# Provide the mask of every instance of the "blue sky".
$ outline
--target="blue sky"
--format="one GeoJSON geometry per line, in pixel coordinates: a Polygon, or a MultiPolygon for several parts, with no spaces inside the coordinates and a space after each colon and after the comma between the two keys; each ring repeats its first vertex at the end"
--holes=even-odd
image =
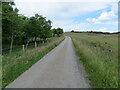
{"type": "Polygon", "coordinates": [[[61,27],[62,28],[67,32],[68,31],[74,30],[79,31],[94,31],[111,32],[117,32],[118,30],[118,2],[119,0],[82,0],[25,0],[23,1],[19,0],[15,0],[16,7],[20,10],[19,13],[29,17],[32,16],[37,13],[44,16],[52,21],[52,24],[53,28],[61,27]]]}

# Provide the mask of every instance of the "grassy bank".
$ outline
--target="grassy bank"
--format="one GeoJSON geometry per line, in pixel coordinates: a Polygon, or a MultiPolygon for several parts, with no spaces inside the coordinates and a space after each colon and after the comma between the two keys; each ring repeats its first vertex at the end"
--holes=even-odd
{"type": "Polygon", "coordinates": [[[111,35],[93,34],[75,33],[69,33],[66,35],[71,36],[72,39],[76,49],[76,52],[80,58],[80,59],[85,67],[86,70],[88,74],[88,76],[91,82],[91,86],[94,88],[117,88],[118,86],[118,35],[111,35]]]}
{"type": "Polygon", "coordinates": [[[15,52],[10,55],[8,54],[9,55],[4,55],[2,59],[3,63],[3,88],[7,85],[14,80],[25,71],[28,69],[34,64],[38,61],[44,56],[51,50],[57,46],[62,40],[63,42],[64,36],[60,37],[53,38],[51,42],[43,45],[36,48],[31,49],[27,50],[24,53],[23,51],[19,51],[15,52]]]}

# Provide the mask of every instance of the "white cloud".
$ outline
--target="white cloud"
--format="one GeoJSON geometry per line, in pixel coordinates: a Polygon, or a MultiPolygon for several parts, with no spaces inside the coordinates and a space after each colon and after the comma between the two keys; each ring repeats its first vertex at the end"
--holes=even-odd
{"type": "Polygon", "coordinates": [[[112,11],[108,12],[102,12],[98,18],[89,18],[85,19],[88,21],[95,22],[106,20],[110,20],[117,17],[115,14],[116,13],[112,13],[114,12],[112,11]]]}
{"type": "Polygon", "coordinates": [[[89,25],[88,23],[84,23],[71,20],[53,20],[53,28],[57,28],[58,26],[64,29],[64,31],[69,31],[74,30],[78,31],[76,30],[81,30],[85,28],[86,26],[90,26],[89,25]]]}
{"type": "Polygon", "coordinates": [[[100,20],[93,18],[87,18],[86,20],[90,22],[98,22],[100,20]]]}
{"type": "Polygon", "coordinates": [[[27,2],[99,2],[97,3],[102,2],[118,2],[120,0],[96,0],[98,1],[94,0],[88,0],[90,1],[86,0],[24,0],[26,1],[22,0],[16,0],[14,1],[27,2]]]}
{"type": "Polygon", "coordinates": [[[63,26],[63,29],[64,27],[66,31],[70,31],[73,30],[78,31],[76,30],[81,30],[88,24],[84,23],[79,23],[75,24],[67,26],[63,26]]]}
{"type": "Polygon", "coordinates": [[[112,25],[118,25],[118,22],[116,21],[110,21],[108,22],[101,22],[100,24],[112,25]]]}
{"type": "Polygon", "coordinates": [[[110,21],[112,20],[116,18],[117,18],[117,17],[113,11],[108,11],[110,12],[102,12],[98,18],[88,18],[85,20],[94,24],[105,24],[112,25],[116,25],[119,24],[115,21],[110,21]],[[106,22],[103,22],[104,21],[106,22]]]}
{"type": "Polygon", "coordinates": [[[113,25],[118,25],[118,22],[116,21],[111,21],[118,18],[118,16],[116,15],[118,12],[118,5],[117,1],[115,2],[109,5],[111,5],[111,11],[107,12],[105,12],[105,11],[101,13],[99,17],[95,18],[88,18],[85,20],[94,24],[100,24],[113,25]]]}
{"type": "Polygon", "coordinates": [[[101,13],[100,18],[99,16],[98,20],[108,20],[112,19],[116,17],[115,13],[112,12],[114,11],[109,11],[111,12],[105,12],[101,13]]]}
{"type": "MultiPolygon", "coordinates": [[[[100,32],[117,32],[117,30],[112,30],[110,31],[106,28],[101,28],[99,29],[94,29],[91,31],[100,32]]],[[[89,31],[91,30],[87,30],[85,31],[89,31]]]]}
{"type": "MultiPolygon", "coordinates": [[[[15,1],[17,8],[21,11],[19,12],[28,16],[31,16],[35,14],[36,13],[41,14],[49,18],[49,17],[51,18],[52,17],[67,18],[78,16],[82,14],[95,11],[106,8],[106,6],[107,8],[109,4],[113,4],[109,1],[110,2],[89,2],[85,0],[86,1],[80,2],[82,1],[78,2],[61,2],[63,1],[59,2],[42,2],[39,0],[39,3],[38,0],[33,0],[27,1],[29,0],[21,1],[17,0],[15,1]]],[[[45,0],[41,0],[43,1],[45,0]]]]}
{"type": "Polygon", "coordinates": [[[94,29],[91,31],[102,32],[112,32],[110,33],[114,32],[117,32],[119,30],[111,30],[111,31],[106,28],[103,28],[99,29],[94,29]]]}
{"type": "Polygon", "coordinates": [[[54,27],[61,26],[67,26],[74,25],[78,24],[78,22],[71,20],[52,20],[53,22],[54,27]]]}
{"type": "Polygon", "coordinates": [[[118,13],[118,3],[113,3],[112,6],[111,10],[115,13],[118,13]]]}
{"type": "MultiPolygon", "coordinates": [[[[26,16],[31,16],[37,13],[44,16],[48,19],[52,20],[53,24],[53,27],[60,27],[67,31],[68,30],[73,30],[71,29],[78,30],[84,30],[88,28],[89,30],[89,24],[87,23],[78,22],[73,20],[73,18],[91,12],[107,8],[110,5],[112,5],[112,11],[110,12],[105,12],[101,13],[101,15],[97,18],[89,18],[86,20],[95,24],[103,24],[102,20],[108,20],[108,18],[110,19],[115,16],[114,14],[116,11],[116,4],[113,5],[113,3],[118,2],[118,0],[88,0],[90,1],[86,0],[15,0],[16,7],[21,11],[18,13],[23,14],[26,16]]],[[[116,22],[111,22],[111,25],[112,24],[116,22]]],[[[107,24],[110,24],[110,21],[109,23],[105,23],[107,24]]]]}

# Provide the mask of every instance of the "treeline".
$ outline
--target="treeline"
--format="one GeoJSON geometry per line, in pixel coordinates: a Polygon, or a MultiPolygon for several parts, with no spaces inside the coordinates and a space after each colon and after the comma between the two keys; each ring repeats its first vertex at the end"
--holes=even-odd
{"type": "Polygon", "coordinates": [[[119,34],[120,32],[116,32],[110,33],[111,32],[106,32],[94,31],[75,31],[73,30],[70,32],[75,33],[88,33],[101,34],[119,34]]]}
{"type": "Polygon", "coordinates": [[[32,42],[36,42],[38,40],[43,41],[40,43],[44,43],[48,40],[46,39],[52,37],[57,36],[61,36],[63,32],[63,29],[59,28],[55,29],[52,29],[52,25],[50,24],[52,24],[51,20],[47,20],[46,17],[44,17],[41,15],[36,14],[33,16],[29,18],[23,15],[19,15],[18,12],[20,11],[16,8],[13,8],[14,2],[3,2],[2,5],[2,31],[3,29],[2,34],[2,44],[5,45],[10,45],[10,52],[12,52],[12,46],[15,45],[21,45],[23,44],[27,46],[32,39],[32,42]]]}

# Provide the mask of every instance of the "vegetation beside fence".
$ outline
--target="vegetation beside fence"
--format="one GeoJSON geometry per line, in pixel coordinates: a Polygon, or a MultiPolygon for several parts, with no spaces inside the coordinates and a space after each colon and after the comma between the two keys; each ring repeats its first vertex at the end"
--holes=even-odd
{"type": "Polygon", "coordinates": [[[64,36],[62,36],[60,37],[52,38],[52,41],[46,44],[46,43],[38,47],[30,49],[27,49],[27,50],[23,52],[22,50],[18,51],[15,52],[10,55],[11,54],[4,55],[3,58],[3,83],[2,81],[3,85],[3,88],[15,79],[25,71],[28,69],[34,64],[38,61],[51,50],[57,46],[62,40],[63,42],[64,36]]]}

